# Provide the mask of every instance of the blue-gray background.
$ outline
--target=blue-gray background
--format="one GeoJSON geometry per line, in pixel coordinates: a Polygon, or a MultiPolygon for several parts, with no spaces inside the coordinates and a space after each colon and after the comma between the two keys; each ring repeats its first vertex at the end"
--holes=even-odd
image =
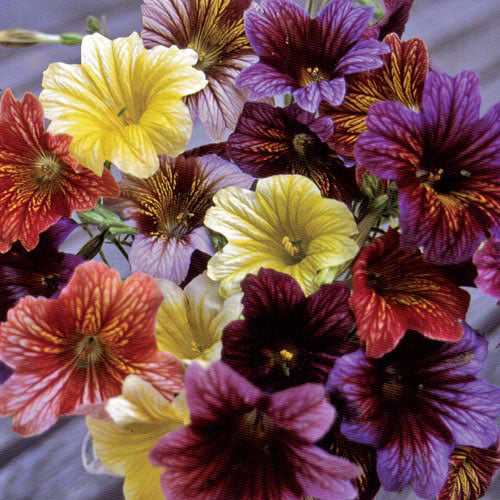
{"type": "MultiPolygon", "coordinates": [[[[80,457],[80,446],[86,431],[82,418],[63,419],[53,428],[40,436],[28,439],[20,439],[9,430],[9,418],[0,418],[0,498],[6,500],[70,500],[121,499],[121,481],[114,477],[89,475],[82,469],[80,457]]],[[[500,65],[498,20],[500,16],[500,3],[489,0],[415,0],[404,38],[417,36],[423,39],[428,47],[433,68],[454,75],[464,69],[476,71],[480,74],[483,112],[498,100],[500,65]]],[[[140,0],[0,0],[0,29],[17,28],[33,29],[53,33],[68,31],[86,32],[85,18],[89,15],[106,15],[109,37],[127,36],[133,31],[141,31],[140,0]]],[[[39,95],[42,73],[51,62],[80,63],[80,48],[57,45],[45,45],[20,48],[0,48],[0,89],[11,88],[18,99],[27,91],[39,95]]],[[[498,344],[500,335],[500,313],[492,299],[478,294],[474,294],[469,321],[474,327],[491,336],[490,360],[483,374],[488,380],[498,382],[500,374],[495,367],[498,362],[498,352],[492,348],[498,344]]],[[[118,253],[108,248],[107,253],[115,266],[125,275],[128,267],[118,253]]],[[[409,491],[399,494],[380,492],[376,499],[415,498],[409,491]]],[[[195,127],[192,146],[205,142],[206,138],[199,127],[195,127]]],[[[500,499],[500,485],[498,479],[485,498],[500,499]]],[[[82,235],[75,234],[68,242],[69,249],[77,249],[82,242],[82,235]]]]}

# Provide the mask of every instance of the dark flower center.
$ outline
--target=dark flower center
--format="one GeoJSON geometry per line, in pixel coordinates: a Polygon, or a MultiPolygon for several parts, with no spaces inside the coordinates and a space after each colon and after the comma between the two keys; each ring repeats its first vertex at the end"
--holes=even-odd
{"type": "Polygon", "coordinates": [[[389,365],[385,367],[384,373],[385,377],[382,384],[381,388],[381,392],[386,399],[392,402],[396,402],[402,399],[404,392],[403,378],[399,372],[398,367],[393,365],[389,365]]]}
{"type": "Polygon", "coordinates": [[[312,151],[319,141],[318,139],[310,134],[304,133],[299,133],[293,136],[293,146],[295,151],[302,157],[306,156],[308,152],[312,151]]]}
{"type": "Polygon", "coordinates": [[[293,367],[297,360],[297,353],[295,348],[288,344],[285,346],[280,346],[273,349],[264,349],[263,352],[266,357],[268,361],[268,367],[273,368],[276,366],[280,367],[284,374],[287,378],[290,374],[290,369],[293,367]]]}
{"type": "Polygon", "coordinates": [[[253,410],[245,414],[242,419],[242,429],[245,434],[253,439],[256,439],[263,446],[265,452],[266,441],[270,440],[274,433],[274,423],[265,413],[257,409],[253,409],[253,410]]]}
{"type": "Polygon", "coordinates": [[[96,336],[84,336],[82,340],[78,343],[76,347],[75,352],[78,358],[77,365],[78,368],[86,368],[100,361],[104,353],[104,349],[99,341],[96,336]]]}
{"type": "Polygon", "coordinates": [[[471,173],[466,169],[462,169],[459,171],[445,171],[442,167],[436,170],[432,169],[426,169],[422,167],[416,170],[415,175],[420,182],[432,188],[436,193],[446,195],[461,188],[464,181],[470,177],[471,173]]]}

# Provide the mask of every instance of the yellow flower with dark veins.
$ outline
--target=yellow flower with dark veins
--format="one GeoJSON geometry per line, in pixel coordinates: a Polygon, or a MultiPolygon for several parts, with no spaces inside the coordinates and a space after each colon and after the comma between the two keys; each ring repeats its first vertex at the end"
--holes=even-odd
{"type": "Polygon", "coordinates": [[[323,197],[313,181],[300,175],[278,175],[259,180],[255,192],[235,186],[225,188],[217,192],[213,199],[215,206],[209,209],[205,218],[205,226],[224,235],[229,242],[209,260],[207,272],[209,278],[220,281],[220,293],[224,298],[240,291],[240,283],[248,273],[256,274],[260,268],[271,268],[290,275],[298,282],[307,296],[319,288],[314,282],[315,274],[324,269],[341,265],[353,259],[358,250],[358,245],[351,237],[358,234],[354,218],[344,203],[323,197]]]}
{"type": "Polygon", "coordinates": [[[122,171],[144,179],[150,176],[159,168],[158,154],[178,155],[184,150],[192,132],[192,122],[189,111],[181,99],[204,88],[207,82],[203,73],[193,68],[198,57],[195,51],[172,46],[168,48],[159,46],[147,51],[138,33],[132,33],[129,37],[110,40],[97,33],[83,37],[81,52],[81,64],[52,63],[44,73],[40,98],[47,117],[52,120],[48,130],[54,133],[66,133],[73,137],[70,151],[81,164],[100,175],[106,160],[114,164],[122,171]]]}
{"type": "Polygon", "coordinates": [[[110,420],[102,420],[87,416],[86,422],[93,439],[94,448],[102,464],[111,471],[125,477],[123,492],[126,499],[130,500],[134,499],[163,500],[163,496],[160,484],[160,476],[163,471],[162,467],[154,467],[149,460],[148,455],[159,439],[171,431],[189,423],[189,414],[184,393],[179,393],[171,403],[164,398],[152,385],[136,375],[128,375],[123,384],[122,395],[110,399],[106,406],[106,411],[111,418],[110,420]]]}

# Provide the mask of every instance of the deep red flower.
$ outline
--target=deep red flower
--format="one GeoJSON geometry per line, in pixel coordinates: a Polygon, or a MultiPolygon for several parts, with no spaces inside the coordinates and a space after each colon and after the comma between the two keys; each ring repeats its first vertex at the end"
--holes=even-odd
{"type": "Polygon", "coordinates": [[[172,355],[158,350],[154,335],[156,312],[164,297],[153,279],[141,273],[132,274],[123,284],[118,272],[100,263],[87,262],[77,267],[67,286],[56,299],[25,297],[9,311],[7,321],[0,325],[0,358],[16,371],[0,390],[0,415],[11,415],[13,419],[13,430],[23,435],[37,434],[51,426],[59,416],[75,413],[81,405],[91,405],[105,402],[109,398],[120,394],[123,380],[130,373],[137,374],[154,385],[164,396],[171,399],[174,392],[182,389],[182,363],[172,355]]]}
{"type": "Polygon", "coordinates": [[[470,298],[467,292],[460,289],[435,266],[425,261],[419,251],[405,251],[400,246],[400,236],[396,230],[390,229],[385,235],[377,239],[361,251],[355,263],[353,271],[353,294],[348,301],[355,315],[359,338],[366,343],[366,354],[371,357],[379,357],[393,350],[408,329],[415,330],[432,339],[446,341],[458,341],[461,337],[464,329],[459,321],[465,319],[470,298]]]}
{"type": "Polygon", "coordinates": [[[14,99],[11,91],[7,88],[0,102],[0,214],[0,253],[6,253],[15,241],[19,240],[28,251],[36,247],[39,239],[39,234],[63,217],[69,217],[74,210],[90,210],[100,196],[115,197],[119,196],[119,188],[110,172],[105,170],[101,178],[80,164],[69,154],[69,148],[72,138],[64,134],[52,135],[44,130],[43,108],[37,98],[31,94],[25,94],[22,101],[14,99]]]}

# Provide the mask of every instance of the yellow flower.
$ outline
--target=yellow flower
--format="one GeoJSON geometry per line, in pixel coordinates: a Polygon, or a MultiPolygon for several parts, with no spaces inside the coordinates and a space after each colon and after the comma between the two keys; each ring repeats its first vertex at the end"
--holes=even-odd
{"type": "Polygon", "coordinates": [[[225,298],[240,291],[240,282],[249,273],[256,273],[260,267],[271,268],[291,275],[308,295],[319,288],[314,282],[315,274],[324,269],[342,264],[352,259],[358,251],[358,246],[351,237],[357,233],[354,217],[344,203],[322,197],[314,182],[300,175],[278,175],[259,180],[255,192],[237,187],[227,187],[217,192],[213,199],[215,206],[208,210],[205,219],[205,226],[224,235],[229,242],[209,260],[207,274],[212,279],[221,281],[220,292],[225,298]]]}
{"type": "Polygon", "coordinates": [[[207,82],[203,73],[191,67],[197,62],[197,54],[194,50],[159,46],[147,51],[137,33],[111,41],[98,33],[83,37],[81,53],[81,64],[52,63],[44,73],[40,97],[46,116],[52,120],[48,130],[54,133],[66,133],[73,137],[70,150],[80,163],[100,175],[106,160],[114,164],[122,171],[144,179],[150,176],[159,168],[158,154],[179,155],[185,148],[192,130],[192,122],[188,109],[181,99],[204,88],[207,82]]]}
{"type": "Polygon", "coordinates": [[[209,279],[204,273],[191,281],[183,290],[171,280],[156,280],[164,295],[164,300],[160,307],[157,317],[156,337],[159,349],[169,352],[186,362],[195,360],[207,364],[219,359],[221,350],[221,337],[224,327],[230,322],[238,318],[242,311],[240,296],[236,295],[224,301],[219,294],[219,284],[209,279]]]}
{"type": "Polygon", "coordinates": [[[184,393],[180,393],[171,404],[150,384],[136,375],[129,375],[124,381],[122,395],[110,399],[105,407],[112,421],[87,417],[86,422],[93,439],[94,446],[101,463],[114,473],[125,476],[124,495],[127,500],[160,500],[164,498],[160,484],[160,478],[163,468],[154,466],[150,463],[148,455],[159,439],[171,431],[189,423],[189,413],[185,399],[184,393]]]}

